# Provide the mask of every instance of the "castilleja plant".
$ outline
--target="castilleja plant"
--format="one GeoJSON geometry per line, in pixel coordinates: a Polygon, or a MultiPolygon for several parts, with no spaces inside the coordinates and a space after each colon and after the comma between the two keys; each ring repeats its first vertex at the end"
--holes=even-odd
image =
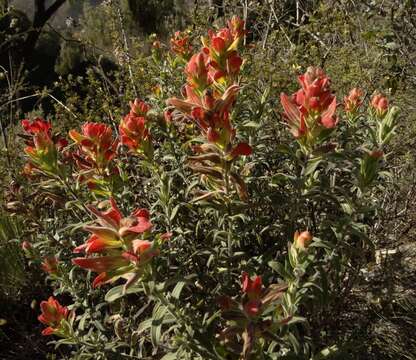
{"type": "Polygon", "coordinates": [[[305,296],[308,297],[308,292],[302,287],[307,283],[311,284],[315,282],[313,278],[309,278],[308,269],[314,261],[315,251],[311,249],[313,244],[313,235],[308,231],[296,231],[293,238],[293,242],[288,242],[288,254],[286,259],[284,265],[278,262],[273,261],[269,262],[269,266],[278,272],[281,277],[287,282],[287,289],[282,298],[281,302],[284,314],[290,318],[294,316],[298,313],[300,304],[303,302],[305,296]]]}
{"type": "Polygon", "coordinates": [[[376,94],[372,97],[370,106],[371,105],[370,109],[374,112],[377,117],[382,118],[386,115],[387,112],[389,107],[389,103],[387,98],[380,94],[376,94]]]}
{"type": "Polygon", "coordinates": [[[92,283],[94,287],[113,282],[120,278],[127,279],[126,287],[131,285],[143,275],[150,272],[152,258],[158,255],[160,251],[159,248],[162,243],[168,236],[167,234],[161,235],[156,235],[153,241],[148,240],[152,226],[149,213],[146,209],[139,209],[135,211],[128,217],[123,217],[114,200],[110,199],[111,207],[106,211],[101,211],[92,206],[87,207],[97,218],[97,225],[90,225],[83,228],[92,234],[85,243],[75,248],[73,253],[80,253],[84,252],[87,256],[73,259],[73,263],[83,268],[99,273],[92,283]],[[97,254],[97,256],[89,256],[93,254],[97,254]]]}
{"type": "MultiPolygon", "coordinates": [[[[74,307],[85,307],[85,314],[80,316],[76,330],[69,311],[52,298],[42,304],[42,322],[49,326],[44,332],[64,337],[65,344],[78,344],[71,349],[76,356],[99,357],[114,356],[114,348],[134,357],[225,359],[298,357],[315,358],[313,340],[317,337],[322,324],[321,304],[331,306],[327,298],[339,301],[349,291],[352,263],[362,265],[364,240],[367,236],[363,217],[370,222],[371,204],[376,202],[371,193],[371,188],[388,154],[385,148],[395,129],[396,110],[379,94],[369,104],[369,119],[363,114],[363,91],[354,88],[345,98],[339,113],[347,116],[348,121],[337,128],[336,99],[331,91],[330,80],[321,69],[312,67],[299,77],[301,89],[291,96],[280,95],[288,127],[303,150],[293,154],[269,112],[258,112],[261,123],[253,137],[258,146],[258,153],[252,164],[250,206],[242,206],[234,197],[247,201],[249,196],[240,167],[241,157],[252,154],[250,144],[240,141],[234,120],[237,113],[241,114],[241,123],[256,110],[256,98],[245,97],[244,111],[235,110],[240,91],[239,78],[243,60],[238,51],[245,33],[243,21],[234,17],[223,30],[210,31],[199,52],[191,56],[190,42],[186,35],[177,33],[171,41],[172,51],[185,63],[186,83],[183,88],[183,98],[169,98],[165,116],[170,131],[168,140],[161,137],[166,133],[151,116],[163,94],[175,89],[164,89],[158,99],[153,98],[154,109],[138,98],[130,104],[130,111],[119,123],[120,137],[115,139],[111,126],[97,123],[85,123],[79,131],[69,131],[73,142],[71,156],[76,174],[65,171],[64,181],[72,175],[89,185],[91,192],[70,192],[75,202],[96,220],[86,225],[81,215],[70,206],[62,207],[30,233],[34,246],[24,243],[24,251],[30,259],[35,249],[41,254],[59,254],[59,264],[52,258],[44,260],[42,267],[54,280],[51,285],[56,293],[70,293],[75,299],[74,307]],[[92,197],[92,193],[133,200],[142,195],[154,212],[154,222],[178,233],[178,240],[169,244],[169,257],[161,258],[160,250],[170,234],[155,234],[147,209],[138,209],[128,216],[121,213],[113,198],[97,206],[85,206],[83,200],[92,197]],[[193,141],[192,156],[187,156],[187,164],[202,180],[204,192],[194,200],[210,199],[206,207],[194,207],[186,201],[186,196],[195,185],[181,165],[182,153],[179,149],[182,141],[188,143],[193,141]],[[152,162],[153,175],[160,181],[146,181],[144,172],[132,166],[123,166],[123,192],[118,194],[111,182],[121,161],[127,162],[134,157],[142,163],[152,162]],[[85,242],[75,247],[72,262],[79,271],[70,270],[65,255],[70,242],[65,239],[81,222],[89,235],[85,242]],[[234,276],[243,267],[263,271],[267,265],[277,272],[266,277],[242,275],[241,294],[232,292],[234,276]],[[92,285],[112,287],[104,298],[112,306],[102,306],[103,291],[90,292],[80,268],[96,273],[92,285]],[[187,123],[196,136],[192,139],[171,129],[180,121],[187,123]],[[286,249],[281,240],[300,225],[312,231],[296,232],[286,249]],[[321,146],[330,134],[336,144],[328,155],[318,151],[332,147],[321,146]],[[122,160],[116,157],[119,143],[129,150],[122,160]],[[217,294],[228,294],[218,300],[221,310],[216,312],[212,305],[217,294]],[[107,319],[115,319],[113,335],[109,329],[107,319]],[[265,287],[262,279],[280,279],[269,281],[275,283],[265,287]],[[303,327],[297,322],[310,320],[312,325],[303,327]],[[342,279],[348,279],[348,286],[343,289],[342,279]],[[278,134],[271,140],[270,132],[278,134]]],[[[48,176],[61,177],[60,144],[51,133],[50,123],[37,119],[34,123],[24,122],[31,168],[48,176]]],[[[160,43],[154,42],[153,55],[163,56],[160,43]]],[[[39,216],[36,212],[29,220],[31,225],[39,216]]],[[[140,64],[146,64],[146,58],[140,58],[140,64]]]]}
{"type": "Polygon", "coordinates": [[[204,46],[202,51],[206,54],[209,67],[209,74],[213,81],[227,87],[231,85],[235,82],[240,70],[242,64],[242,60],[237,51],[239,46],[243,39],[244,33],[244,21],[235,16],[227,23],[227,27],[215,32],[209,29],[208,38],[202,38],[202,42],[204,46]]]}
{"type": "Polygon", "coordinates": [[[82,134],[74,130],[70,130],[69,135],[78,147],[77,151],[73,152],[72,156],[76,163],[79,170],[79,178],[81,182],[86,183],[93,192],[103,195],[107,195],[112,192],[108,188],[114,177],[119,172],[112,162],[116,154],[118,143],[118,139],[114,139],[112,130],[108,125],[100,123],[86,123],[81,126],[82,134]]]}
{"type": "Polygon", "coordinates": [[[72,337],[73,333],[72,325],[75,317],[75,313],[70,311],[67,307],[63,306],[53,297],[49,297],[48,301],[41,301],[40,307],[42,312],[37,319],[42,323],[49,326],[42,331],[42,335],[54,335],[65,338],[69,338],[72,337]]]}
{"type": "Polygon", "coordinates": [[[217,300],[221,307],[222,318],[226,321],[226,327],[222,329],[218,337],[221,343],[230,351],[241,354],[241,359],[249,359],[251,354],[255,349],[255,343],[260,339],[276,340],[278,329],[287,323],[290,319],[283,316],[280,303],[281,299],[287,288],[286,284],[271,284],[266,290],[263,286],[261,276],[255,276],[253,280],[245,271],[242,275],[242,295],[240,301],[237,301],[228,297],[221,297],[217,300]]]}
{"type": "Polygon", "coordinates": [[[119,126],[121,140],[121,144],[126,145],[130,151],[132,153],[136,155],[142,155],[148,160],[152,160],[153,156],[153,148],[152,141],[148,124],[149,120],[147,116],[150,109],[149,105],[139,99],[135,99],[134,102],[130,102],[130,112],[122,120],[119,126]]]}
{"type": "Polygon", "coordinates": [[[41,264],[41,266],[42,270],[49,274],[52,278],[56,278],[59,274],[59,266],[58,268],[59,260],[54,256],[49,256],[44,258],[41,264]]]}
{"type": "Polygon", "coordinates": [[[215,33],[210,30],[208,39],[203,39],[203,50],[193,55],[186,66],[187,83],[185,87],[186,99],[171,98],[167,101],[181,116],[173,115],[174,120],[180,117],[191,120],[196,126],[202,137],[203,144],[194,147],[196,155],[189,158],[191,170],[200,174],[208,190],[199,199],[229,196],[232,183],[241,199],[246,201],[248,197],[244,181],[238,173],[232,169],[232,163],[238,156],[251,154],[251,147],[246,143],[235,143],[236,131],[231,122],[232,109],[240,87],[235,83],[242,61],[238,54],[237,50],[244,34],[244,22],[234,17],[225,28],[215,33]]]}
{"type": "Polygon", "coordinates": [[[337,105],[336,98],[332,93],[330,86],[330,79],[321,68],[314,67],[309,67],[304,75],[297,77],[302,88],[290,97],[283,93],[280,96],[282,106],[284,110],[284,115],[290,130],[305,152],[309,152],[313,149],[315,145],[320,143],[327,138],[332,129],[337,125],[338,119],[335,113],[337,105]]]}
{"type": "Polygon", "coordinates": [[[354,122],[357,117],[358,111],[363,102],[363,98],[364,94],[362,90],[358,88],[353,88],[349,93],[348,95],[344,97],[344,108],[347,115],[347,119],[351,122],[354,122]]]}
{"type": "Polygon", "coordinates": [[[177,31],[174,35],[170,40],[170,48],[172,53],[182,60],[187,62],[190,58],[192,55],[192,47],[190,38],[189,34],[185,32],[177,31]]]}
{"type": "Polygon", "coordinates": [[[389,106],[389,102],[388,99],[380,94],[375,94],[372,98],[370,103],[369,110],[370,117],[374,120],[372,125],[375,125],[375,129],[370,128],[374,144],[376,148],[375,150],[382,149],[390,142],[395,132],[397,125],[397,118],[399,114],[399,109],[395,106],[389,106]]]}
{"type": "Polygon", "coordinates": [[[68,145],[67,140],[52,135],[52,128],[51,123],[40,118],[36,118],[32,122],[28,119],[22,120],[21,124],[26,133],[22,136],[25,140],[26,145],[25,152],[29,157],[30,160],[29,165],[26,169],[30,169],[30,172],[36,171],[49,176],[58,176],[62,173],[62,168],[59,163],[58,154],[62,149],[68,145]]]}

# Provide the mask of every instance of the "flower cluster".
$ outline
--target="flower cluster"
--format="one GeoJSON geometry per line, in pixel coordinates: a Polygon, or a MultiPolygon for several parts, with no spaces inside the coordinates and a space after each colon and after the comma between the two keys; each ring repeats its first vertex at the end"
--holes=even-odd
{"type": "Polygon", "coordinates": [[[84,123],[81,128],[82,133],[80,133],[75,130],[70,130],[69,135],[74,142],[78,145],[79,150],[78,154],[75,155],[80,168],[89,170],[90,169],[95,169],[100,172],[104,172],[115,155],[118,143],[118,141],[113,139],[111,126],[100,123],[84,123]]]}
{"type": "Polygon", "coordinates": [[[330,80],[321,68],[309,67],[305,74],[298,77],[301,88],[290,97],[283,93],[280,96],[282,106],[284,110],[284,114],[289,126],[291,132],[299,142],[305,149],[309,149],[322,140],[326,134],[326,130],[334,128],[338,121],[336,114],[336,97],[332,94],[330,86],[330,80]]]}
{"type": "Polygon", "coordinates": [[[275,319],[273,315],[269,316],[266,314],[274,314],[270,311],[273,307],[275,315],[280,305],[281,299],[287,288],[286,284],[272,284],[266,290],[263,286],[261,275],[252,278],[245,272],[243,272],[241,285],[242,291],[241,301],[239,302],[228,297],[222,297],[217,300],[221,307],[222,317],[227,320],[227,326],[223,329],[219,335],[220,340],[229,347],[230,350],[240,348],[237,344],[242,337],[244,344],[241,352],[242,358],[246,359],[252,351],[257,338],[266,337],[268,333],[272,332],[282,325],[286,324],[289,319],[285,318],[275,319]]]}
{"type": "Polygon", "coordinates": [[[42,312],[37,319],[42,323],[49,326],[42,331],[42,335],[56,335],[62,337],[68,337],[72,332],[72,328],[71,323],[73,319],[75,314],[66,307],[61,305],[57,300],[52,297],[49,297],[48,301],[41,301],[40,307],[42,312]]]}
{"type": "Polygon", "coordinates": [[[112,161],[116,155],[117,148],[119,141],[113,138],[113,131],[108,125],[101,123],[93,123],[89,122],[82,125],[80,134],[77,130],[69,130],[69,136],[78,146],[77,150],[71,154],[79,170],[79,177],[80,181],[87,184],[90,190],[98,194],[107,194],[112,192],[108,190],[108,185],[114,175],[118,173],[118,169],[113,165],[112,161]]]}
{"type": "Polygon", "coordinates": [[[21,124],[26,134],[23,135],[27,146],[24,150],[29,157],[30,161],[26,167],[26,172],[30,175],[35,169],[48,175],[55,175],[59,172],[58,159],[58,152],[68,145],[65,139],[54,137],[52,135],[52,128],[51,123],[40,118],[36,118],[32,122],[28,119],[22,120],[21,124]]]}
{"type": "Polygon", "coordinates": [[[97,218],[99,224],[95,225],[85,226],[85,230],[92,234],[85,243],[75,248],[73,253],[79,253],[83,252],[88,256],[73,259],[73,263],[83,268],[99,273],[92,283],[94,287],[107,283],[113,282],[119,278],[124,278],[131,282],[139,278],[145,271],[153,258],[159,254],[159,247],[164,239],[166,239],[166,235],[157,235],[154,241],[150,241],[145,239],[149,234],[152,227],[149,217],[149,212],[145,209],[139,209],[135,211],[128,217],[123,217],[114,200],[110,199],[111,206],[108,210],[103,212],[89,205],[90,210],[97,218]],[[98,254],[98,256],[89,256],[92,254],[98,254]]]}
{"type": "Polygon", "coordinates": [[[382,118],[383,118],[385,114],[386,114],[389,108],[389,103],[387,98],[380,94],[376,94],[372,97],[371,101],[371,105],[370,103],[372,109],[375,113],[377,117],[382,118]]]}
{"type": "Polygon", "coordinates": [[[122,120],[119,126],[120,135],[122,144],[127,146],[133,154],[143,154],[147,159],[151,159],[153,155],[153,147],[150,132],[147,125],[148,121],[147,114],[151,107],[140,99],[135,99],[135,101],[130,103],[130,112],[122,120]]]}
{"type": "Polygon", "coordinates": [[[301,250],[305,250],[311,243],[313,239],[313,238],[312,234],[308,231],[302,231],[300,234],[299,231],[296,231],[294,235],[294,245],[297,249],[301,250]]]}
{"type": "Polygon", "coordinates": [[[58,266],[59,262],[57,258],[54,256],[49,256],[45,258],[44,258],[41,264],[41,266],[42,270],[52,276],[56,276],[58,274],[59,270],[58,266]]]}
{"type": "Polygon", "coordinates": [[[309,263],[308,254],[309,256],[308,248],[312,243],[313,239],[313,235],[308,231],[303,231],[301,232],[297,231],[294,233],[293,242],[289,244],[289,262],[293,269],[298,268],[301,264],[305,263],[309,263]]]}
{"type": "Polygon", "coordinates": [[[347,114],[353,116],[355,115],[359,107],[362,105],[363,101],[362,97],[364,95],[362,90],[357,88],[353,88],[348,95],[344,97],[344,107],[347,114]]]}
{"type": "Polygon", "coordinates": [[[187,79],[185,87],[185,99],[171,98],[167,102],[186,119],[190,119],[199,130],[203,138],[204,144],[194,147],[198,155],[190,158],[191,162],[191,168],[202,175],[211,191],[207,194],[228,194],[227,184],[230,182],[234,184],[241,199],[246,200],[247,196],[244,182],[238,174],[230,171],[232,161],[240,155],[249,155],[252,151],[250,146],[245,143],[235,143],[236,131],[231,122],[232,109],[239,91],[239,86],[235,83],[243,61],[238,54],[238,46],[241,42],[244,34],[244,22],[236,17],[227,23],[227,27],[216,32],[210,31],[208,38],[203,39],[203,49],[191,57],[185,68],[187,79]]]}
{"type": "Polygon", "coordinates": [[[260,314],[262,305],[262,301],[260,300],[262,292],[262,280],[261,276],[255,276],[254,280],[249,277],[248,273],[243,272],[242,277],[242,292],[247,296],[248,300],[243,306],[245,313],[249,316],[256,316],[260,314]]]}
{"type": "Polygon", "coordinates": [[[177,31],[174,35],[170,40],[171,50],[175,55],[186,61],[190,59],[192,52],[192,44],[191,46],[190,38],[188,34],[184,32],[177,31]]]}
{"type": "Polygon", "coordinates": [[[242,39],[244,22],[234,17],[228,24],[227,28],[222,29],[216,33],[210,31],[208,39],[203,40],[204,48],[198,53],[193,55],[187,64],[185,70],[187,81],[185,88],[186,99],[182,100],[174,98],[168,100],[168,103],[187,116],[194,122],[208,141],[215,144],[224,151],[231,151],[232,143],[235,136],[235,131],[230,120],[230,113],[240,87],[234,83],[239,72],[242,61],[237,52],[238,46],[242,39]]]}
{"type": "Polygon", "coordinates": [[[208,38],[203,38],[202,42],[204,46],[203,53],[207,55],[207,59],[209,66],[209,73],[212,80],[226,85],[230,85],[234,81],[240,70],[242,64],[242,60],[237,51],[245,33],[244,28],[244,21],[243,21],[237,17],[234,17],[228,22],[226,27],[216,32],[210,30],[208,34],[208,38]]]}
{"type": "MultiPolygon", "coordinates": [[[[73,249],[72,265],[96,273],[92,283],[93,288],[122,281],[125,285],[110,290],[106,301],[125,294],[128,288],[141,279],[143,292],[154,304],[152,322],[159,313],[160,327],[166,323],[163,314],[167,314],[189,333],[183,338],[190,343],[189,349],[201,350],[202,357],[213,350],[222,356],[243,359],[260,355],[264,349],[298,340],[290,328],[280,331],[299,310],[306,299],[312,303],[309,288],[319,288],[325,274],[318,272],[308,276],[308,270],[315,267],[317,257],[333,249],[308,231],[296,231],[289,245],[284,265],[265,256],[264,260],[244,262],[238,265],[262,268],[267,264],[280,275],[282,282],[264,286],[262,276],[242,272],[240,293],[228,293],[233,274],[242,251],[233,252],[233,247],[244,246],[238,240],[240,228],[250,226],[242,239],[255,237],[255,229],[262,229],[267,215],[277,208],[272,205],[281,193],[261,192],[261,186],[269,184],[270,188],[282,179],[295,180],[295,186],[282,186],[279,191],[289,191],[287,199],[299,195],[307,202],[311,199],[319,202],[321,191],[330,186],[338,197],[337,179],[330,174],[352,174],[354,180],[345,182],[351,194],[365,190],[378,176],[386,144],[395,128],[394,113],[384,96],[377,94],[371,100],[369,112],[374,121],[369,125],[373,151],[363,151],[359,141],[351,141],[352,152],[338,144],[342,152],[327,159],[319,152],[331,148],[332,144],[318,148],[338,124],[336,97],[331,90],[331,81],[321,68],[311,67],[298,78],[300,89],[290,96],[282,93],[280,97],[288,127],[302,148],[293,157],[294,162],[267,166],[254,164],[253,189],[257,194],[252,206],[247,206],[232,197],[237,194],[240,200],[248,202],[248,192],[239,161],[253,152],[249,143],[239,141],[233,118],[240,89],[239,78],[243,60],[238,51],[245,34],[245,22],[234,16],[223,29],[208,32],[198,53],[193,54],[190,38],[186,33],[176,32],[170,42],[175,61],[186,63],[184,70],[186,77],[182,98],[170,98],[164,114],[172,140],[176,134],[174,127],[178,119],[191,124],[192,131],[196,130],[198,144],[192,147],[193,154],[187,158],[187,166],[199,176],[205,188],[195,199],[217,201],[207,212],[201,213],[196,226],[204,227],[203,214],[213,214],[221,230],[212,229],[212,239],[219,255],[211,258],[225,269],[226,295],[217,299],[221,309],[200,325],[205,326],[213,319],[220,319],[211,329],[218,329],[218,342],[205,348],[203,341],[194,346],[193,337],[196,332],[187,323],[194,304],[179,294],[183,287],[193,288],[184,271],[179,284],[164,296],[176,278],[158,284],[159,278],[175,271],[177,264],[170,258],[165,261],[159,257],[162,245],[172,234],[156,234],[147,209],[139,208],[126,217],[120,210],[111,194],[117,193],[113,180],[125,181],[123,190],[118,196],[136,197],[126,186],[138,174],[129,166],[119,165],[124,172],[118,178],[119,164],[126,158],[116,157],[122,145],[127,154],[140,157],[155,176],[158,187],[158,201],[153,205],[164,210],[158,221],[175,230],[183,221],[183,196],[198,187],[187,179],[187,172],[176,172],[174,167],[182,156],[160,156],[161,164],[156,163],[161,152],[169,147],[162,143],[155,154],[152,136],[158,133],[156,118],[149,104],[139,99],[130,102],[130,112],[118,123],[119,136],[114,136],[115,129],[103,123],[83,123],[80,132],[71,129],[69,136],[74,142],[70,156],[78,178],[89,186],[93,193],[104,195],[107,200],[96,206],[86,206],[66,177],[71,174],[60,170],[59,152],[67,143],[52,136],[51,124],[41,119],[21,122],[26,134],[26,152],[30,158],[31,167],[60,180],[80,210],[84,210],[95,220],[82,224],[89,237],[73,249]],[[260,223],[252,222],[260,210],[266,214],[260,223]],[[259,172],[264,166],[271,183],[265,181],[259,172]],[[346,171],[340,171],[335,162],[342,158],[346,171]],[[186,184],[186,191],[182,191],[179,178],[186,184]],[[262,204],[261,194],[268,197],[266,205],[262,204]],[[187,302],[188,311],[179,303],[183,300],[187,302]],[[324,177],[331,179],[330,184],[319,180],[324,177]],[[172,188],[179,189],[180,193],[172,194],[172,188]]],[[[87,311],[77,331],[73,329],[75,314],[52,297],[41,303],[40,321],[48,327],[41,333],[67,338],[60,343],[78,343],[92,351],[102,347],[100,332],[92,345],[79,337],[88,321],[96,321],[87,311]]],[[[55,256],[44,257],[45,247],[39,247],[42,257],[41,267],[58,286],[56,293],[75,290],[76,307],[84,291],[76,292],[77,280],[55,256]]],[[[362,117],[360,111],[364,95],[362,90],[355,88],[344,98],[344,109],[348,119],[346,135],[339,138],[346,143],[356,136],[367,136],[367,127],[355,126],[362,117]]],[[[163,53],[160,42],[153,37],[153,60],[160,60],[163,53]]],[[[27,240],[21,245],[27,257],[33,259],[36,249],[27,240]]],[[[344,208],[337,202],[329,206],[326,201],[325,213],[340,213],[344,208]]],[[[121,312],[110,316],[119,318],[114,327],[118,337],[124,321],[121,312]]],[[[153,91],[158,101],[163,97],[164,92],[158,84],[153,91]]],[[[143,193],[152,193],[156,188],[150,181],[143,193]]],[[[272,219],[293,218],[292,214],[278,214],[272,219]]],[[[86,339],[95,337],[95,330],[86,330],[86,339]]],[[[288,160],[293,161],[275,146],[271,148],[288,160]]],[[[279,223],[279,233],[284,233],[286,221],[279,223]]],[[[315,223],[309,219],[300,218],[298,223],[315,223]]],[[[178,147],[176,142],[170,147],[171,155],[178,147]]],[[[196,257],[200,253],[198,245],[196,250],[189,248],[196,257]]],[[[324,236],[338,238],[338,234],[327,235],[323,227],[324,236]]],[[[156,336],[152,336],[152,345],[157,346],[156,336]]],[[[223,279],[220,270],[214,279],[223,279]]],[[[281,355],[288,350],[284,346],[279,350],[281,355]]],[[[305,355],[313,356],[305,345],[305,355]]],[[[185,227],[185,234],[195,232],[185,227]]],[[[346,194],[343,187],[339,194],[346,194]]]]}

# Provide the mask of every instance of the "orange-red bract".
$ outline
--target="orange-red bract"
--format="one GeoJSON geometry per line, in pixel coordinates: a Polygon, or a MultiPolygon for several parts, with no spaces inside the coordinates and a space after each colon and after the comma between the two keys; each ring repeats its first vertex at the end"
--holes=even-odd
{"type": "Polygon", "coordinates": [[[42,301],[40,306],[42,313],[38,316],[38,320],[42,323],[49,326],[42,331],[42,335],[51,335],[60,331],[61,327],[62,320],[67,320],[71,314],[71,313],[67,307],[63,306],[55,299],[51,296],[47,301],[42,301]]]}
{"type": "Polygon", "coordinates": [[[338,119],[335,113],[337,105],[336,98],[332,93],[330,86],[330,79],[321,68],[314,67],[309,67],[305,74],[299,76],[298,80],[301,86],[299,90],[290,97],[283,93],[280,96],[282,106],[284,110],[284,115],[291,131],[294,136],[305,144],[313,145],[317,138],[323,130],[333,128],[337,125],[338,119]]]}
{"type": "Polygon", "coordinates": [[[124,217],[118,208],[113,198],[110,198],[110,208],[105,211],[101,211],[94,207],[90,206],[88,208],[97,218],[97,224],[85,226],[84,229],[92,234],[85,243],[75,248],[73,253],[99,254],[99,257],[80,257],[72,260],[73,263],[83,268],[99,273],[93,282],[93,286],[95,287],[105,283],[112,282],[121,277],[129,278],[139,271],[155,256],[160,253],[154,242],[138,238],[152,228],[150,220],[150,213],[145,209],[139,209],[135,211],[128,217],[124,217]]]}
{"type": "Polygon", "coordinates": [[[41,266],[43,270],[51,275],[54,275],[58,273],[58,263],[59,263],[58,259],[54,256],[45,257],[42,263],[41,266]]]}
{"type": "Polygon", "coordinates": [[[89,122],[82,125],[80,133],[73,129],[69,131],[69,135],[74,142],[78,145],[80,152],[80,157],[84,160],[83,165],[89,166],[85,164],[90,164],[90,166],[102,170],[106,168],[111,160],[115,157],[118,141],[112,137],[112,130],[107,124],[89,122]]]}
{"type": "Polygon", "coordinates": [[[153,149],[150,132],[148,126],[148,120],[146,116],[151,107],[140,99],[135,99],[135,101],[130,103],[131,109],[128,115],[126,115],[119,125],[120,136],[122,144],[127,146],[132,153],[139,154],[144,154],[149,159],[151,159],[153,155],[153,149]]]}
{"type": "Polygon", "coordinates": [[[371,105],[374,110],[379,117],[383,117],[387,112],[389,106],[389,102],[387,98],[380,94],[376,94],[372,97],[371,101],[371,105]]]}
{"type": "Polygon", "coordinates": [[[294,243],[296,248],[303,250],[307,248],[310,244],[312,242],[313,238],[312,234],[308,231],[302,231],[300,234],[297,230],[294,235],[294,243]]]}
{"type": "Polygon", "coordinates": [[[363,95],[364,95],[362,90],[357,88],[353,88],[349,93],[348,96],[344,96],[344,107],[346,112],[354,114],[361,105],[363,100],[362,99],[363,95]]]}

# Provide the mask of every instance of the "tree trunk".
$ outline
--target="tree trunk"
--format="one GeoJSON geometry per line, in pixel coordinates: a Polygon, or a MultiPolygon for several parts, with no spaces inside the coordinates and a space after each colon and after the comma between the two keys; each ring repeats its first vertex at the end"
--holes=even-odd
{"type": "Polygon", "coordinates": [[[29,32],[26,38],[24,45],[23,61],[27,64],[30,60],[31,55],[32,55],[37,43],[43,28],[47,22],[55,13],[67,0],[57,0],[51,5],[46,9],[45,6],[45,0],[34,0],[34,15],[33,19],[32,28],[29,32]]]}

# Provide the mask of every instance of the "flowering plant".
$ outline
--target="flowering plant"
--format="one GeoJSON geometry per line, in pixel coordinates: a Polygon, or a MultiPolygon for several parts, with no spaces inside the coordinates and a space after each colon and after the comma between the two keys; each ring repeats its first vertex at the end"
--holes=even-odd
{"type": "Polygon", "coordinates": [[[51,297],[46,301],[41,301],[40,307],[42,312],[37,319],[42,323],[49,326],[42,331],[42,335],[54,335],[62,337],[66,337],[70,336],[72,332],[71,323],[73,321],[74,315],[67,307],[61,305],[57,300],[51,297]]]}
{"type": "Polygon", "coordinates": [[[347,89],[342,105],[338,103],[329,75],[322,68],[310,66],[297,78],[300,88],[289,97],[283,88],[279,98],[272,75],[269,80],[257,71],[260,65],[250,63],[253,46],[245,46],[248,41],[245,21],[234,16],[223,28],[210,30],[198,49],[191,41],[192,34],[176,32],[170,42],[170,50],[153,37],[152,55],[139,59],[153,81],[150,93],[127,86],[126,97],[138,92],[141,97],[129,102],[129,111],[116,109],[100,123],[86,122],[69,131],[70,144],[53,133],[52,122],[39,119],[22,121],[27,156],[33,176],[24,179],[37,190],[31,195],[31,185],[10,193],[13,214],[24,213],[29,231],[22,246],[31,266],[41,266],[55,295],[74,299],[68,310],[52,298],[41,304],[42,314],[39,320],[49,326],[44,332],[62,337],[56,344],[70,346],[74,356],[81,358],[110,358],[116,356],[173,359],[228,359],[287,358],[314,359],[332,345],[319,331],[325,328],[329,310],[338,315],[351,291],[351,283],[372,253],[370,239],[373,220],[378,212],[376,187],[387,181],[389,146],[397,127],[398,109],[378,92],[370,101],[360,88],[347,89]]]}

